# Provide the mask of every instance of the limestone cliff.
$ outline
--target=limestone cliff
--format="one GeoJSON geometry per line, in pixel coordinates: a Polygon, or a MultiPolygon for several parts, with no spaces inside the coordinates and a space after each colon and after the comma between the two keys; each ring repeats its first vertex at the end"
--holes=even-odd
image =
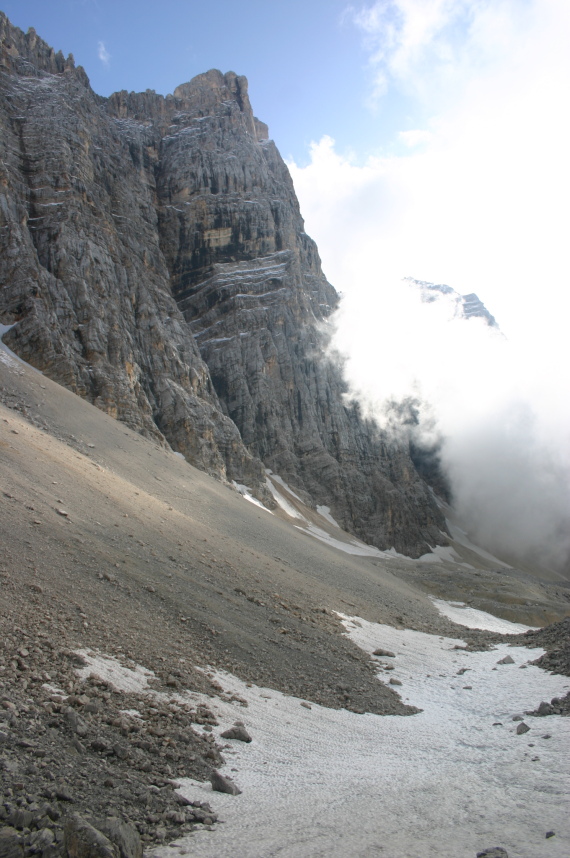
{"type": "Polygon", "coordinates": [[[322,273],[315,243],[306,235],[290,176],[264,125],[252,115],[245,78],[212,70],[177,88],[173,95],[119,92],[105,100],[93,93],[83,70],[41,41],[32,30],[24,35],[0,15],[2,54],[0,73],[0,236],[0,322],[14,325],[4,341],[27,361],[139,431],[168,442],[201,468],[264,490],[264,466],[280,474],[313,503],[327,504],[338,521],[367,541],[416,555],[442,539],[443,519],[413,465],[407,447],[388,440],[345,399],[341,371],[323,358],[323,324],[339,300],[322,273]]]}

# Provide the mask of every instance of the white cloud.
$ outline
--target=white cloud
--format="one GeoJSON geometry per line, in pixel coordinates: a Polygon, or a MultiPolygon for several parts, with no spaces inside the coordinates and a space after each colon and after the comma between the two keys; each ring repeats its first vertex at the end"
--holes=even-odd
{"type": "Polygon", "coordinates": [[[347,296],[339,321],[338,344],[349,353],[348,371],[363,400],[380,410],[384,396],[419,390],[431,401],[446,442],[444,450],[461,511],[496,550],[499,531],[505,548],[537,551],[541,542],[568,546],[554,531],[570,527],[570,396],[570,364],[567,345],[570,298],[567,245],[570,232],[570,110],[567,94],[570,83],[570,5],[564,0],[432,0],[395,0],[372,5],[357,19],[367,35],[372,64],[371,87],[379,73],[393,86],[405,85],[429,120],[428,128],[399,133],[402,155],[370,158],[365,163],[339,156],[330,137],[312,145],[310,165],[303,169],[290,165],[309,233],[317,239],[326,275],[347,296]],[[417,306],[400,283],[405,275],[450,285],[462,293],[477,292],[508,336],[508,342],[489,340],[476,324],[448,323],[425,305],[417,306]]]}
{"type": "Polygon", "coordinates": [[[110,65],[111,56],[106,47],[103,41],[98,41],[98,58],[106,68],[110,65]]]}
{"type": "Polygon", "coordinates": [[[359,9],[351,8],[352,20],[361,31],[369,54],[369,66],[373,70],[372,89],[373,95],[387,91],[387,82],[431,98],[444,98],[457,91],[474,69],[492,69],[503,52],[511,47],[510,42],[528,25],[527,16],[537,4],[527,0],[379,0],[371,5],[359,9]],[[377,80],[383,81],[384,85],[378,90],[377,80]]]}
{"type": "Polygon", "coordinates": [[[405,131],[400,131],[398,137],[408,148],[413,148],[422,144],[428,143],[432,138],[432,133],[425,129],[413,129],[405,131]]]}

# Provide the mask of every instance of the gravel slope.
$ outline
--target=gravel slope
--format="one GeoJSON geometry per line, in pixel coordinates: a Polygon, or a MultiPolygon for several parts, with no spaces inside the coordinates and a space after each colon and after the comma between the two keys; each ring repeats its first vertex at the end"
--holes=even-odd
{"type": "MultiPolygon", "coordinates": [[[[344,635],[336,610],[394,626],[462,637],[476,646],[494,638],[482,632],[468,633],[437,613],[427,593],[441,592],[450,576],[449,564],[418,566],[344,554],[295,529],[289,522],[249,504],[233,489],[192,468],[177,455],[141,437],[0,350],[0,736],[0,779],[6,803],[0,811],[0,823],[15,828],[29,853],[38,831],[50,830],[36,851],[49,858],[61,849],[62,821],[71,808],[100,817],[118,814],[135,823],[145,843],[172,838],[183,829],[215,822],[215,808],[182,808],[173,785],[181,775],[204,779],[222,760],[207,732],[214,719],[209,710],[171,702],[180,690],[221,694],[207,667],[226,669],[244,680],[331,707],[383,714],[413,715],[391,686],[378,682],[372,660],[344,635]],[[101,681],[80,682],[77,674],[79,649],[102,652],[154,671],[152,687],[165,695],[153,703],[136,691],[125,697],[101,681]],[[138,709],[142,720],[123,712],[138,709]]],[[[535,614],[558,620],[567,614],[563,585],[512,575],[535,614]]],[[[539,643],[556,650],[567,631],[567,623],[539,643]]]]}

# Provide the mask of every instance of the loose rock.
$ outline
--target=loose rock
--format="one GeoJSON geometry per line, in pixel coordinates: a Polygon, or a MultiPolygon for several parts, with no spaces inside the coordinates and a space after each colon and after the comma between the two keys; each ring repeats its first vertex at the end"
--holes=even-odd
{"type": "Polygon", "coordinates": [[[252,738],[248,732],[244,727],[240,726],[234,726],[221,733],[221,737],[227,739],[233,739],[248,743],[252,742],[252,738]]]}
{"type": "Polygon", "coordinates": [[[232,795],[238,795],[242,792],[232,780],[228,777],[221,775],[218,771],[214,770],[210,776],[210,781],[212,785],[212,789],[215,791],[225,793],[232,795]]]}
{"type": "Polygon", "coordinates": [[[67,818],[64,828],[65,847],[69,858],[118,858],[120,852],[109,839],[78,814],[72,814],[67,818]]]}

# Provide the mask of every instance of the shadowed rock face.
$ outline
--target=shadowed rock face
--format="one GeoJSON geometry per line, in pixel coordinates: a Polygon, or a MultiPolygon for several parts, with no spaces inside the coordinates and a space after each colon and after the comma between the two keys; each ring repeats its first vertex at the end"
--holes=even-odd
{"type": "Polygon", "coordinates": [[[315,243],[306,235],[289,173],[263,124],[252,115],[245,78],[212,70],[177,88],[173,95],[119,92],[104,100],[93,93],[84,73],[29,32],[24,35],[0,15],[2,43],[0,131],[4,162],[0,165],[1,323],[15,324],[4,341],[24,359],[142,433],[170,443],[198,467],[264,491],[264,466],[277,472],[314,503],[328,505],[338,522],[370,543],[417,555],[441,539],[445,524],[410,459],[408,449],[388,440],[345,399],[341,371],[323,358],[327,318],[338,303],[338,295],[323,275],[315,243]]]}

